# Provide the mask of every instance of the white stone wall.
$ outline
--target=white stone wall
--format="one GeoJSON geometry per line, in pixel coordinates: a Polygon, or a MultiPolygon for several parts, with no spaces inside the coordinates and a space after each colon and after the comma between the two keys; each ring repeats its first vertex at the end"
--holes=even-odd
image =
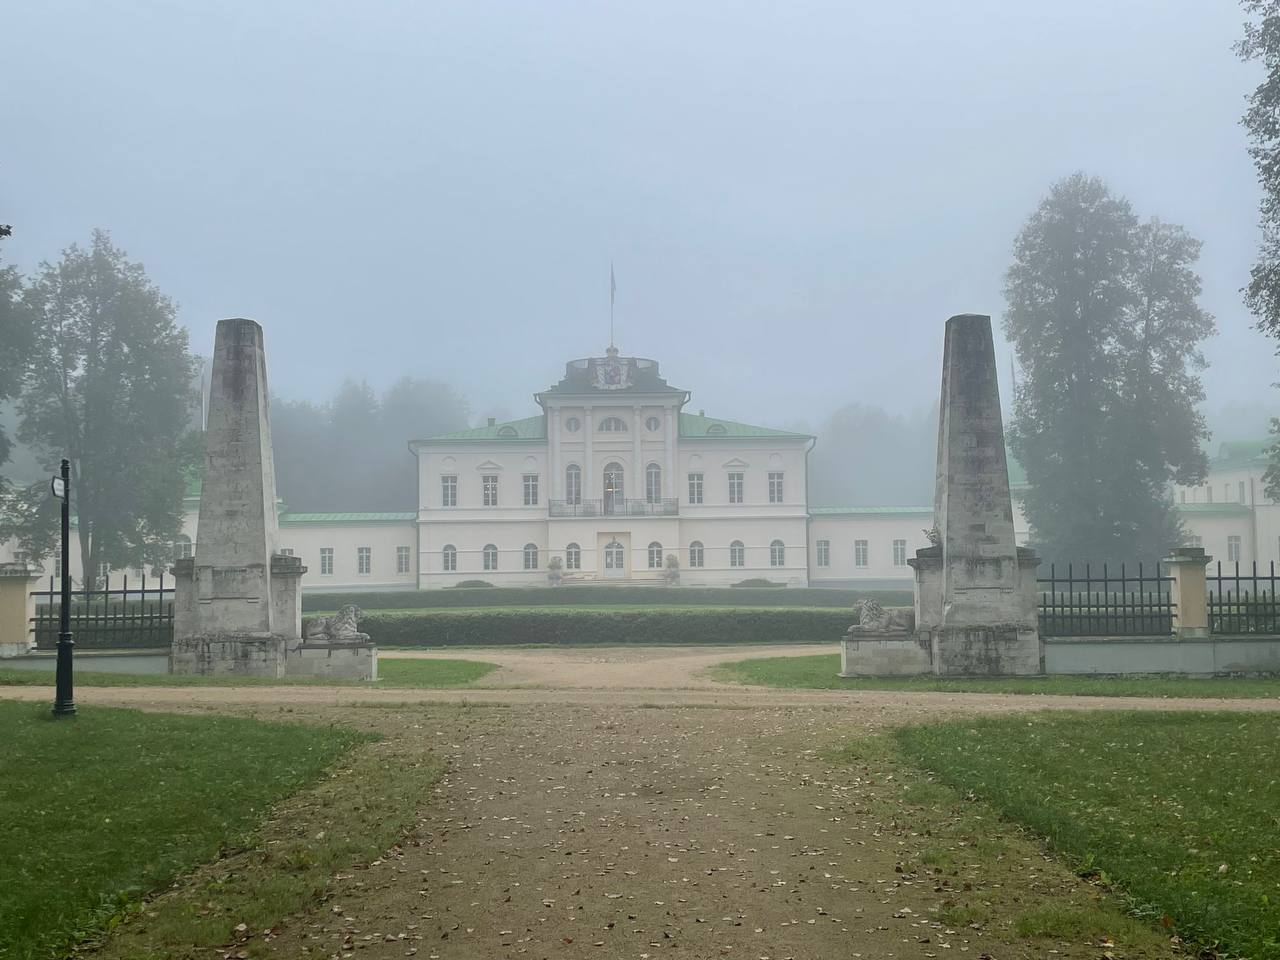
{"type": "Polygon", "coordinates": [[[931,508],[911,513],[863,513],[816,515],[810,519],[808,543],[812,585],[854,584],[860,581],[890,582],[909,590],[913,583],[913,571],[904,563],[895,563],[893,540],[906,540],[905,558],[914,557],[916,550],[929,545],[925,532],[933,523],[931,508]],[[864,539],[867,545],[867,564],[861,567],[856,563],[855,542],[864,539]],[[819,566],[818,543],[821,539],[829,542],[829,566],[819,566]]]}
{"type": "Polygon", "coordinates": [[[301,580],[304,592],[376,589],[410,589],[415,586],[418,560],[415,525],[411,520],[396,523],[282,523],[280,527],[280,549],[293,551],[308,570],[301,580]],[[371,573],[361,574],[358,569],[358,551],[359,547],[370,547],[371,573]],[[321,548],[334,548],[333,574],[322,574],[321,548]],[[409,572],[397,573],[397,547],[409,547],[409,572]]]}

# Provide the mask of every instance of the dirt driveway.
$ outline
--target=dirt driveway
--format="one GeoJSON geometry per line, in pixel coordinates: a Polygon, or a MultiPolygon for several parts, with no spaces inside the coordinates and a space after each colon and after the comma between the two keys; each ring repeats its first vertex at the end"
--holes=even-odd
{"type": "MultiPolygon", "coordinates": [[[[886,692],[777,691],[718,684],[696,675],[704,666],[736,657],[825,652],[831,647],[744,649],[471,650],[409,655],[463,657],[500,663],[483,690],[409,690],[300,687],[80,688],[78,702],[140,706],[149,709],[227,710],[279,717],[279,712],[366,727],[447,762],[448,773],[431,796],[422,796],[419,826],[408,841],[371,865],[333,877],[326,896],[248,945],[248,956],[478,960],[493,958],[742,958],[746,960],[970,957],[974,960],[1175,956],[1165,940],[1154,934],[1115,939],[1030,938],[1016,929],[1018,919],[1036,911],[1090,909],[1100,895],[1005,823],[961,828],[956,806],[931,807],[913,793],[916,775],[875,757],[839,763],[833,752],[888,726],[947,716],[1058,707],[1275,709],[1267,701],[1210,702],[886,692]],[[980,858],[966,852],[976,844],[998,844],[999,855],[980,858]]],[[[12,687],[0,695],[45,699],[48,690],[12,687]]],[[[217,949],[200,956],[237,956],[217,949]]]]}

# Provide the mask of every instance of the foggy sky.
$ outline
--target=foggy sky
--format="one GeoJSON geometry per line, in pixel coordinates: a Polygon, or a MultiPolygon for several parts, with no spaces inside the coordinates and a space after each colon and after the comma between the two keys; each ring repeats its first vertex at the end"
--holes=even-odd
{"type": "Polygon", "coordinates": [[[1257,187],[1238,119],[1260,71],[1232,54],[1243,17],[1233,0],[1001,0],[811,3],[326,3],[3,0],[0,4],[4,57],[0,103],[0,221],[15,225],[4,255],[27,270],[100,225],[178,302],[195,351],[209,353],[217,318],[249,315],[265,325],[273,393],[322,400],[343,375],[366,376],[379,388],[404,372],[456,382],[478,413],[534,414],[531,394],[557,380],[567,359],[602,353],[608,341],[610,260],[618,272],[617,341],[623,353],[658,358],[669,382],[694,392],[690,409],[761,423],[818,425],[831,409],[854,400],[911,412],[936,400],[943,320],[958,312],[1000,313],[1013,236],[1053,181],[1078,169],[1104,177],[1139,213],[1182,224],[1203,241],[1204,303],[1221,330],[1209,347],[1209,408],[1273,402],[1277,360],[1239,301],[1256,248],[1257,187]]]}

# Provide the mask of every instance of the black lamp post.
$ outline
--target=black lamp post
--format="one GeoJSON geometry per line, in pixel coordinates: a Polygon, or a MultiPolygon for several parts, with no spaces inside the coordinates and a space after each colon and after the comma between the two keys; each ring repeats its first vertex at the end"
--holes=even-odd
{"type": "Polygon", "coordinates": [[[62,459],[60,475],[53,478],[51,484],[53,495],[61,499],[61,548],[62,552],[61,573],[60,628],[57,647],[55,703],[52,711],[55,716],[75,715],[76,711],[73,688],[73,652],[74,644],[70,630],[70,613],[71,591],[69,540],[69,515],[70,465],[68,459],[62,459]]]}

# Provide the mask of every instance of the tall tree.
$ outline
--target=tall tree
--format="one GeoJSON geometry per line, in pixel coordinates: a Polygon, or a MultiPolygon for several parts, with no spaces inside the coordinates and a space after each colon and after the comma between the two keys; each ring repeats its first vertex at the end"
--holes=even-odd
{"type": "Polygon", "coordinates": [[[827,418],[818,431],[808,470],[809,485],[808,500],[815,505],[876,506],[916,506],[932,504],[937,440],[937,407],[907,416],[891,414],[879,407],[852,402],[838,409],[827,418]]]}
{"type": "MultiPolygon", "coordinates": [[[[22,278],[14,266],[4,266],[0,260],[0,405],[17,397],[32,345],[32,333],[29,313],[21,302],[22,278]]],[[[0,422],[0,468],[9,461],[13,442],[0,422]]],[[[0,239],[11,236],[11,227],[0,223],[0,239]]],[[[6,483],[0,473],[0,498],[4,495],[6,483]]]]}
{"type": "Polygon", "coordinates": [[[1131,560],[1154,557],[1181,540],[1180,524],[1171,504],[1170,483],[1198,483],[1208,470],[1201,444],[1208,436],[1196,405],[1204,396],[1197,372],[1206,365],[1199,344],[1214,331],[1212,318],[1197,305],[1201,284],[1194,270],[1201,246],[1181,228],[1155,221],[1140,224],[1125,199],[1113,196],[1101,180],[1078,173],[1056,183],[1015,240],[1014,262],[1007,274],[1005,327],[1023,371],[1009,433],[1011,445],[1026,471],[1029,487],[1024,504],[1036,543],[1048,560],[1131,560]]]}
{"type": "MultiPolygon", "coordinates": [[[[1249,19],[1245,23],[1244,34],[1236,48],[1238,55],[1247,62],[1259,62],[1264,70],[1263,79],[1248,98],[1248,108],[1242,120],[1250,139],[1250,155],[1253,160],[1262,192],[1260,207],[1261,239],[1257,261],[1251,269],[1250,281],[1245,290],[1245,304],[1255,318],[1258,329],[1275,339],[1280,339],[1280,0],[1242,0],[1242,6],[1249,19]]],[[[1272,418],[1270,431],[1278,438],[1270,450],[1271,464],[1265,476],[1266,494],[1274,500],[1280,501],[1280,418],[1272,418]]]]}
{"type": "MultiPolygon", "coordinates": [[[[85,583],[95,582],[101,563],[116,568],[160,563],[168,559],[169,544],[180,531],[184,477],[198,446],[189,429],[190,393],[195,373],[186,331],[177,324],[175,305],[149,280],[141,264],[130,262],[105,231],[97,230],[87,250],[72,244],[57,264],[43,263],[23,298],[35,321],[34,354],[19,408],[23,418],[19,436],[52,463],[64,455],[72,461],[73,499],[85,583]]],[[[34,557],[49,554],[51,533],[37,511],[30,511],[15,532],[34,557]]]]}

